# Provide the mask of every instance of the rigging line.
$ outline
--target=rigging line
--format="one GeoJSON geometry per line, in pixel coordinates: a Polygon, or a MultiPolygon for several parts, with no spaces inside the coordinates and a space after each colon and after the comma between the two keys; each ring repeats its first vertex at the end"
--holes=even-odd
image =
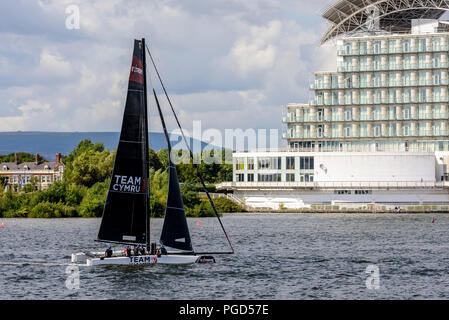
{"type": "Polygon", "coordinates": [[[167,92],[163,83],[160,75],[147,44],[145,44],[148,53],[152,63],[162,87],[166,97],[170,106],[175,119],[180,130],[187,148],[188,148],[191,160],[192,160],[192,164],[196,170],[198,176],[210,203],[223,231],[230,247],[234,254],[234,250],[230,240],[222,222],[217,211],[210,195],[207,189],[204,181],[197,165],[194,160],[193,153],[187,140],[185,136],[182,128],[173,106],[167,92]]]}

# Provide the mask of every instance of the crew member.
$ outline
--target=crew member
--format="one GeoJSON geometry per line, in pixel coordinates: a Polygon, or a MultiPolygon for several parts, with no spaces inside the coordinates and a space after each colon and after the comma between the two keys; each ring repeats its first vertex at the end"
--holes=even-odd
{"type": "Polygon", "coordinates": [[[113,252],[110,245],[109,245],[104,254],[102,257],[103,258],[108,258],[112,257],[113,253],[113,252]]]}
{"type": "Polygon", "coordinates": [[[129,245],[128,244],[123,252],[124,255],[125,253],[127,257],[131,257],[131,249],[129,245]]]}

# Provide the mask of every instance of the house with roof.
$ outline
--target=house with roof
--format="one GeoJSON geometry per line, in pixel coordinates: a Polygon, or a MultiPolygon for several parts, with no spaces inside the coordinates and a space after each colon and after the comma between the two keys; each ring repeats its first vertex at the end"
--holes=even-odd
{"type": "Polygon", "coordinates": [[[14,162],[0,162],[0,176],[6,177],[6,182],[5,191],[11,189],[16,192],[18,192],[24,189],[26,185],[33,184],[34,190],[43,190],[47,188],[56,181],[62,180],[65,167],[61,160],[61,153],[56,153],[56,161],[50,162],[52,161],[42,162],[38,153],[36,154],[34,162],[21,162],[17,153],[16,152],[14,162]]]}

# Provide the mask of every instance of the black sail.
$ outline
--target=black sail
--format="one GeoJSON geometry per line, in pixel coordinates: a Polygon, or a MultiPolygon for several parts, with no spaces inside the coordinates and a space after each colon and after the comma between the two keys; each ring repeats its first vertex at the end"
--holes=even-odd
{"type": "Polygon", "coordinates": [[[165,216],[160,239],[160,242],[165,246],[181,250],[193,251],[191,240],[186,217],[178,179],[176,168],[171,158],[171,146],[161,109],[155,91],[153,90],[154,95],[161,120],[168,147],[169,159],[169,181],[167,201],[165,211],[165,216]]]}
{"type": "Polygon", "coordinates": [[[121,132],[110,185],[103,213],[102,220],[97,240],[112,242],[129,243],[148,243],[148,195],[149,191],[148,180],[148,130],[146,103],[145,50],[144,39],[134,41],[134,50],[121,132]]]}

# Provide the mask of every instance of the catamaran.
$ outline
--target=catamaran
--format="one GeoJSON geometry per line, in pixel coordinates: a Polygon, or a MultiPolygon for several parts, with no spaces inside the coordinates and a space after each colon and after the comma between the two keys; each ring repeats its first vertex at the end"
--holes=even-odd
{"type": "Polygon", "coordinates": [[[118,264],[122,265],[151,264],[171,264],[216,263],[213,254],[233,254],[234,250],[228,236],[202,178],[197,166],[193,164],[230,247],[231,252],[210,252],[196,253],[193,248],[184,208],[176,168],[171,156],[171,145],[162,111],[154,87],[153,93],[168,147],[168,171],[169,175],[168,192],[163,225],[160,237],[160,247],[150,241],[150,221],[149,198],[150,194],[149,177],[149,153],[147,96],[146,49],[151,59],[152,64],[159,80],[190,154],[193,161],[193,155],[149,49],[145,44],[145,39],[134,40],[134,49],[121,131],[110,185],[103,212],[102,219],[98,234],[97,241],[123,245],[140,246],[146,246],[146,254],[126,256],[119,251],[113,251],[112,257],[103,257],[101,252],[81,252],[72,254],[72,263],[85,263],[89,266],[118,264]]]}

